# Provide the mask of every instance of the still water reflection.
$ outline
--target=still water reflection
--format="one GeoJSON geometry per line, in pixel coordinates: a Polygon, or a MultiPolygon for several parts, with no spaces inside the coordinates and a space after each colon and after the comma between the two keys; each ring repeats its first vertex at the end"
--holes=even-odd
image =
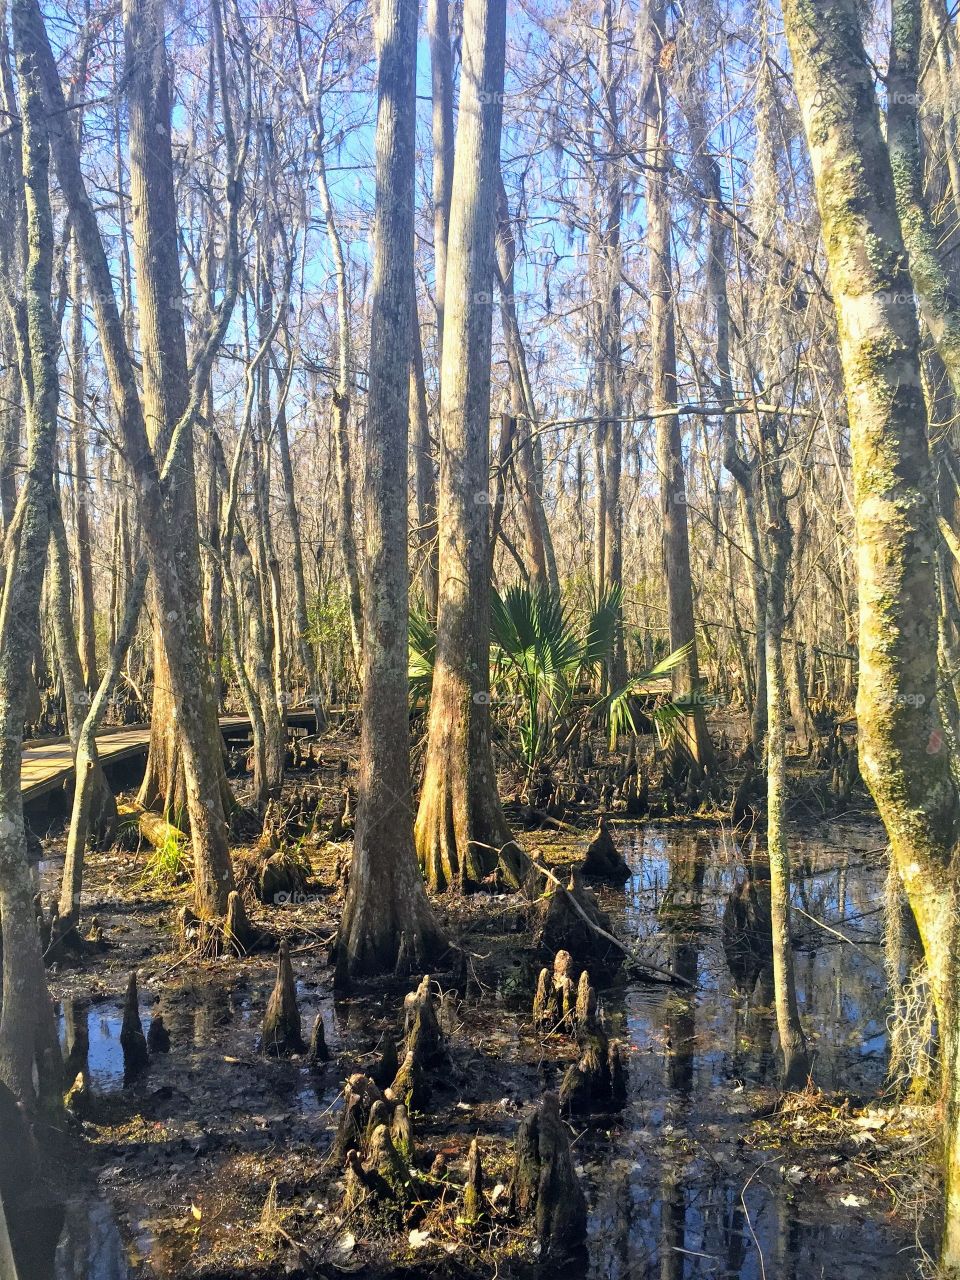
{"type": "MultiPolygon", "coordinates": [[[[901,1279],[909,1274],[909,1259],[900,1253],[910,1242],[885,1220],[882,1205],[851,1214],[833,1188],[795,1188],[782,1174],[783,1155],[747,1149],[743,1142],[759,1085],[775,1085],[778,1064],[771,974],[765,964],[749,992],[737,988],[725,959],[721,926],[725,905],[751,865],[762,864],[762,849],[737,847],[729,838],[645,829],[620,835],[633,874],[617,907],[626,933],[640,940],[648,957],[692,982],[695,994],[637,985],[606,999],[608,1018],[631,1043],[629,1106],[611,1144],[594,1141],[584,1165],[594,1185],[590,1275],[598,1280],[691,1280],[695,1277],[736,1277],[740,1280],[812,1280],[822,1277],[901,1279]]],[[[798,997],[815,1051],[814,1080],[823,1088],[870,1094],[882,1086],[885,1063],[885,986],[878,943],[882,876],[856,853],[806,844],[797,851],[796,906],[857,941],[849,946],[796,913],[798,997]]]]}

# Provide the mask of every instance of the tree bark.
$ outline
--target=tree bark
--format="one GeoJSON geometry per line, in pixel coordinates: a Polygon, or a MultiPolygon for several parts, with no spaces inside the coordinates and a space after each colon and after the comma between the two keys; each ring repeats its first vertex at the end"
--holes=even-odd
{"type": "Polygon", "coordinates": [[[440,583],[437,644],[424,778],[415,831],[418,857],[431,887],[439,891],[451,886],[475,887],[494,872],[518,889],[526,877],[526,860],[508,831],[498,797],[489,733],[489,505],[489,420],[496,179],[499,163],[505,35],[505,0],[467,0],[464,15],[464,72],[459,117],[451,217],[441,387],[441,448],[439,498],[440,583]]]}
{"type": "Polygon", "coordinates": [[[77,638],[85,688],[92,693],[97,683],[95,620],[91,536],[89,507],[86,430],[85,425],[85,347],[83,339],[82,290],[82,269],[79,250],[74,237],[72,254],[70,291],[72,302],[70,338],[71,390],[73,405],[71,438],[73,470],[73,489],[76,532],[77,568],[77,638]]]}
{"type": "Polygon", "coordinates": [[[447,948],[430,907],[417,864],[412,835],[412,791],[409,768],[407,478],[411,344],[410,321],[414,297],[413,256],[417,34],[417,0],[381,0],[377,22],[378,92],[373,280],[364,498],[366,526],[364,652],[358,804],[348,892],[335,945],[336,979],[342,985],[366,975],[393,971],[403,954],[420,971],[447,948]]]}
{"type": "Polygon", "coordinates": [[[439,582],[438,573],[437,517],[436,510],[436,482],[430,433],[425,375],[418,309],[415,296],[412,308],[412,355],[410,377],[410,413],[414,428],[413,449],[414,481],[417,505],[417,523],[419,554],[421,558],[421,579],[426,607],[433,617],[436,613],[439,582]]]}
{"type": "Polygon", "coordinates": [[[173,177],[170,86],[165,43],[164,0],[125,0],[123,13],[128,75],[130,163],[134,263],[143,369],[143,408],[148,438],[157,456],[164,456],[171,444],[175,427],[184,422],[170,467],[167,500],[176,515],[167,552],[174,560],[183,604],[176,619],[167,618],[155,600],[154,683],[148,763],[138,798],[143,807],[162,811],[175,826],[185,824],[189,801],[167,646],[171,623],[182,631],[198,702],[197,715],[203,728],[205,771],[216,777],[220,811],[230,804],[205,642],[192,421],[184,421],[190,394],[182,303],[183,296],[177,248],[177,211],[173,177]]]}
{"type": "Polygon", "coordinates": [[[339,541],[347,588],[354,664],[359,674],[363,664],[363,611],[354,523],[354,509],[349,422],[351,402],[351,338],[349,304],[349,289],[345,257],[327,180],[324,153],[324,127],[319,107],[315,110],[314,147],[317,159],[318,187],[328,242],[333,260],[337,295],[338,356],[337,379],[332,398],[336,465],[340,497],[339,541]]]}
{"type": "Polygon", "coordinates": [[[790,858],[786,827],[787,795],[786,758],[787,692],[783,653],[783,636],[786,602],[786,581],[792,550],[792,532],[782,495],[778,459],[768,457],[763,461],[766,479],[768,536],[770,549],[766,591],[765,655],[767,724],[766,745],[767,777],[767,848],[770,871],[770,904],[776,1016],[783,1064],[782,1085],[787,1090],[803,1088],[809,1075],[810,1061],[797,1003],[790,924],[790,858]]]}
{"type": "Polygon", "coordinates": [[[927,418],[921,381],[918,325],[913,305],[903,305],[913,290],[898,218],[890,153],[884,141],[855,0],[835,0],[814,6],[806,0],[785,0],[784,17],[795,72],[794,79],[810,153],[837,318],[851,435],[860,600],[858,718],[860,767],[886,826],[893,856],[921,933],[940,1024],[947,1114],[945,1226],[941,1262],[946,1275],[960,1275],[960,1087],[956,1006],[956,959],[958,798],[951,776],[937,704],[937,632],[935,481],[929,451],[927,418]]]}
{"type": "Polygon", "coordinates": [[[437,322],[437,352],[442,353],[443,345],[447,260],[455,160],[452,57],[449,20],[449,0],[428,0],[427,21],[431,61],[432,103],[432,174],[434,217],[434,294],[437,322]]]}
{"type": "Polygon", "coordinates": [[[310,637],[310,625],[308,613],[301,526],[296,500],[295,484],[291,458],[285,411],[277,417],[276,436],[280,460],[284,507],[291,540],[291,570],[293,575],[296,634],[307,683],[307,699],[313,708],[316,719],[316,729],[319,733],[326,726],[326,716],[320,691],[317,658],[310,637]]]}
{"type": "Polygon", "coordinates": [[[18,536],[7,565],[0,610],[0,914],[3,937],[2,1006],[0,1013],[0,1078],[30,1110],[35,1105],[34,1068],[43,1088],[52,1082],[55,1062],[41,1062],[41,1052],[57,1039],[47,988],[33,903],[33,882],[28,859],[20,784],[22,736],[49,534],[50,497],[54,475],[59,387],[57,363],[59,344],[51,305],[54,235],[49,193],[49,141],[45,107],[37,88],[28,32],[30,9],[18,0],[11,7],[19,92],[19,111],[22,133],[22,173],[27,254],[22,282],[5,273],[2,282],[7,322],[14,333],[25,407],[27,447],[26,470],[17,514],[18,536]]]}
{"type": "MultiPolygon", "coordinates": [[[[171,624],[166,640],[176,715],[180,725],[194,857],[195,901],[202,915],[223,915],[233,881],[221,795],[222,764],[211,760],[209,732],[205,716],[206,679],[203,670],[197,671],[193,654],[180,627],[173,624],[183,617],[184,600],[176,564],[168,549],[174,544],[174,514],[165,502],[165,477],[148,439],[134,371],[96,218],[88,197],[56,67],[36,0],[18,0],[24,40],[31,59],[30,72],[43,99],[60,186],[71,214],[83,258],[107,372],[141,511],[141,524],[160,609],[171,624]]],[[[232,310],[236,282],[228,282],[215,326],[203,351],[201,374],[195,374],[189,416],[200,401],[209,364],[232,310]]],[[[182,418],[174,433],[175,439],[184,422],[182,418]]],[[[235,205],[236,188],[229,193],[235,205]]]]}
{"type": "Polygon", "coordinates": [[[124,607],[124,613],[115,643],[102,678],[78,731],[75,752],[75,788],[62,877],[58,911],[62,924],[77,923],[82,893],[85,849],[96,802],[97,777],[102,775],[96,738],[111,695],[135,632],[144,598],[148,564],[144,557],[136,568],[124,607]]]}
{"type": "Polygon", "coordinates": [[[700,768],[712,764],[713,754],[700,695],[686,506],[686,482],[679,414],[661,412],[677,406],[676,345],[672,264],[670,198],[665,176],[670,166],[666,106],[668,96],[661,55],[665,37],[665,6],[657,0],[650,12],[650,80],[646,98],[647,124],[647,233],[650,279],[651,408],[662,415],[656,418],[656,448],[663,526],[663,561],[666,581],[669,640],[672,651],[690,644],[689,657],[672,672],[674,696],[686,705],[678,746],[700,768]]]}
{"type": "MultiPolygon", "coordinates": [[[[58,492],[55,488],[51,493],[50,582],[49,596],[67,711],[67,727],[75,763],[83,724],[87,715],[90,701],[70,606],[70,563],[66,531],[63,520],[58,492]]],[[[98,760],[90,765],[88,818],[97,840],[111,841],[116,830],[116,802],[98,760]]]]}

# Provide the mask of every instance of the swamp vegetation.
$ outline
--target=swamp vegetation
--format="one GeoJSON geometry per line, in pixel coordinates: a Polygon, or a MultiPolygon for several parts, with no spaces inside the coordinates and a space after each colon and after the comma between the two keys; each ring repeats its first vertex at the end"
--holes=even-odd
{"type": "Polygon", "coordinates": [[[627,1280],[960,1277],[960,362],[958,16],[939,0],[585,1],[509,4],[504,0],[208,0],[0,0],[0,1280],[332,1280],[332,1276],[627,1280]]]}

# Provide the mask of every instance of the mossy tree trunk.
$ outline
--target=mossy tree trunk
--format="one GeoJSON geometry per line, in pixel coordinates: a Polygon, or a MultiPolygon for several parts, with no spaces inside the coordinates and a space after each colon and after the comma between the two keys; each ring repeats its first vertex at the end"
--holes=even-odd
{"type": "Polygon", "coordinates": [[[945,751],[937,702],[937,630],[935,489],[920,368],[920,337],[896,201],[890,153],[885,143],[855,0],[785,0],[784,13],[797,93],[810,153],[837,318],[850,425],[860,600],[858,716],[860,767],[886,826],[893,856],[921,934],[940,1024],[946,1104],[946,1218],[941,1261],[946,1275],[960,1275],[960,1075],[956,1007],[957,870],[958,800],[945,751]]]}
{"type": "Polygon", "coordinates": [[[362,976],[394,971],[402,950],[419,969],[447,948],[428,901],[415,856],[412,829],[412,791],[409,766],[407,481],[409,372],[412,351],[410,326],[414,285],[413,259],[417,32],[417,0],[381,0],[376,29],[378,59],[374,247],[364,501],[366,536],[364,614],[364,653],[358,805],[348,891],[335,948],[337,982],[344,984],[362,976]]]}
{"type": "MultiPolygon", "coordinates": [[[[143,366],[143,405],[148,437],[157,456],[164,456],[188,406],[190,389],[183,317],[171,132],[171,103],[163,0],[127,0],[122,9],[127,61],[134,268],[143,366]]],[[[170,472],[167,499],[176,516],[167,553],[173,558],[183,604],[177,619],[166,618],[155,599],[154,678],[150,750],[138,801],[146,808],[158,810],[177,826],[187,824],[187,789],[168,651],[168,632],[176,625],[189,658],[203,739],[204,769],[217,779],[219,809],[230,803],[205,640],[192,421],[181,432],[170,472]]]]}
{"type": "Polygon", "coordinates": [[[49,535],[49,520],[55,462],[59,387],[57,361],[59,342],[51,304],[54,234],[49,192],[49,142],[45,108],[33,74],[31,50],[23,28],[30,18],[18,2],[11,9],[19,93],[19,122],[22,135],[23,234],[27,248],[23,278],[14,278],[7,259],[1,280],[5,323],[13,330],[25,409],[27,449],[25,477],[15,518],[16,540],[7,567],[0,604],[0,913],[3,935],[2,1007],[0,1014],[0,1080],[31,1109],[36,1101],[34,1070],[44,1087],[53,1064],[40,1062],[41,1051],[57,1041],[33,905],[33,882],[28,859],[20,782],[22,734],[32,676],[31,663],[49,535]]]}
{"type": "MultiPolygon", "coordinates": [[[[233,880],[223,808],[223,770],[219,752],[212,753],[209,720],[209,672],[200,664],[183,624],[190,597],[181,581],[177,559],[169,551],[177,545],[175,526],[181,518],[179,508],[166,500],[170,471],[175,470],[179,449],[205,393],[213,358],[225,332],[236,296],[239,188],[234,175],[227,181],[227,220],[229,245],[225,283],[221,301],[195,362],[189,406],[174,429],[168,464],[159,461],[148,438],[144,410],[100,232],[81,171],[78,150],[42,15],[35,0],[18,0],[22,37],[30,59],[29,72],[43,101],[61,190],[69,209],[82,255],[106,370],[141,512],[141,526],[160,613],[167,623],[166,654],[186,781],[186,799],[193,840],[195,901],[202,915],[223,916],[233,880]]],[[[225,108],[225,137],[230,155],[231,175],[242,161],[225,108]]],[[[225,83],[225,64],[217,0],[216,60],[221,84],[225,83]]],[[[168,307],[179,306],[179,292],[166,294],[168,307]]],[[[147,42],[158,57],[156,43],[147,42]]],[[[202,615],[196,619],[202,632],[202,615]]]]}

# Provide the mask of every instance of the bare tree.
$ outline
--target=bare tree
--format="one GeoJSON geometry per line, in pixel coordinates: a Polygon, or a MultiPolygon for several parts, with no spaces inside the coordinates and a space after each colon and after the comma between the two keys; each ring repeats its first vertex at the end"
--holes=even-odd
{"type": "Polygon", "coordinates": [[[364,502],[366,534],[364,673],[358,806],[348,893],[335,945],[338,982],[344,983],[369,974],[393,971],[399,963],[420,970],[447,947],[426,897],[413,846],[407,690],[408,571],[407,504],[408,401],[413,299],[413,246],[416,47],[418,10],[416,0],[383,0],[377,20],[378,93],[373,287],[364,502]]]}
{"type": "Polygon", "coordinates": [[[438,506],[440,553],[440,582],[436,658],[430,709],[427,755],[416,829],[417,853],[429,884],[435,889],[477,886],[494,873],[518,888],[526,877],[526,859],[512,839],[500,806],[490,744],[489,647],[489,418],[496,181],[498,171],[504,71],[505,7],[503,0],[468,0],[465,10],[462,86],[458,123],[446,281],[441,393],[441,449],[438,506]]]}

